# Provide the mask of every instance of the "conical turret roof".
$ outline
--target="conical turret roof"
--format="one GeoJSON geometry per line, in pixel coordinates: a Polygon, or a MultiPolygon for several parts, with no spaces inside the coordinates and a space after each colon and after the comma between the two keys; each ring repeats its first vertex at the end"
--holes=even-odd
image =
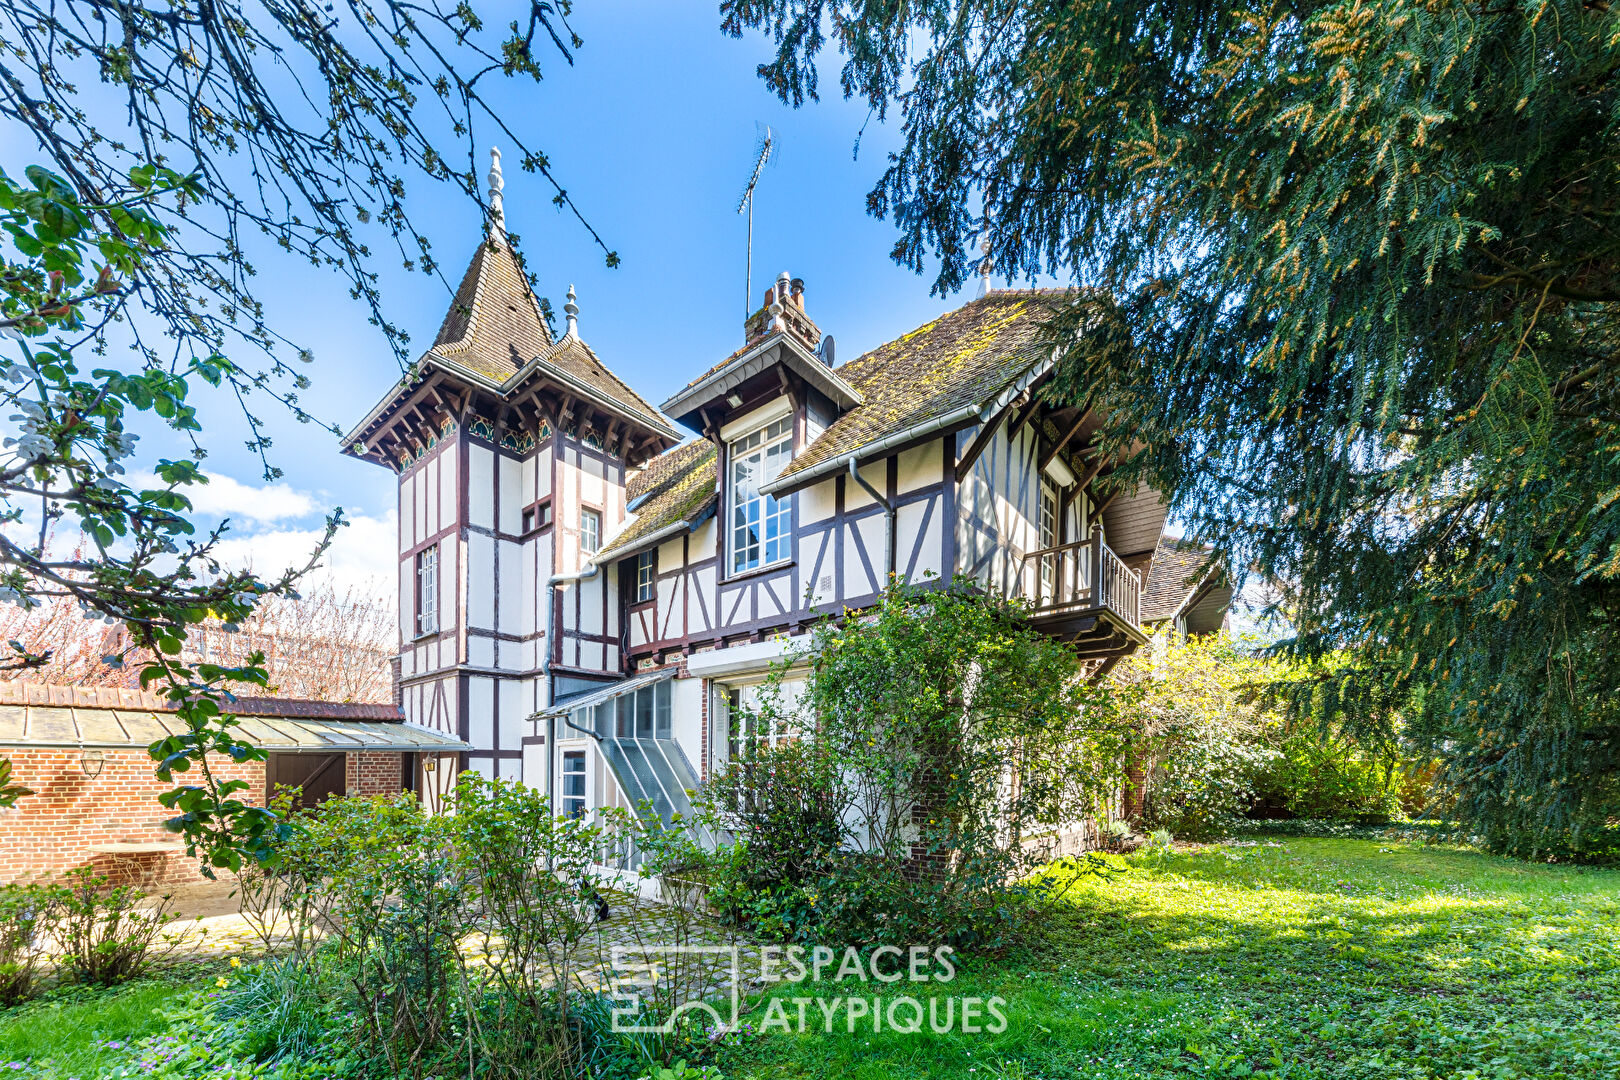
{"type": "Polygon", "coordinates": [[[497,232],[479,244],[458,288],[431,349],[433,353],[502,382],[511,376],[527,361],[549,350],[554,342],[523,269],[507,241],[497,232]]]}

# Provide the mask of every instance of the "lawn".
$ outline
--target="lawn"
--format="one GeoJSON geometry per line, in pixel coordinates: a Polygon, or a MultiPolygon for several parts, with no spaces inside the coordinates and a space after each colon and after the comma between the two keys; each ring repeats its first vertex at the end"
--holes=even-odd
{"type": "MultiPolygon", "coordinates": [[[[1001,960],[967,964],[948,984],[845,982],[818,988],[779,986],[773,996],[1001,997],[1007,1025],[1000,1034],[874,1032],[868,1015],[849,1032],[847,1012],[833,1013],[831,1035],[817,1007],[807,1009],[812,1033],[755,1035],[722,1047],[718,1063],[727,1079],[830,1078],[1314,1077],[1347,1080],[1620,1078],[1620,872],[1531,865],[1467,851],[1385,841],[1292,839],[1134,857],[1125,873],[1108,880],[1081,878],[1025,951],[1001,960]]],[[[212,984],[219,971],[192,964],[157,979],[105,992],[82,987],[0,1014],[0,1078],[137,1076],[188,1040],[154,1011],[212,984]]],[[[217,1057],[202,1055],[185,1075],[217,1075],[217,1057]]]]}
{"type": "MultiPolygon", "coordinates": [[[[1620,871],[1537,866],[1466,851],[1378,841],[1295,839],[1133,858],[1128,872],[1110,881],[1080,881],[1026,953],[966,970],[947,986],[924,987],[928,993],[1004,997],[1008,1024],[1000,1035],[873,1032],[868,1017],[850,1034],[847,1016],[833,1016],[833,1035],[812,1007],[813,1034],[764,1033],[722,1053],[727,1080],[772,1077],[1175,1077],[1490,1078],[1620,1078],[1620,871]]],[[[818,993],[917,993],[917,987],[845,984],[818,993]]],[[[811,992],[785,987],[780,997],[811,992]]]]}
{"type": "Polygon", "coordinates": [[[0,1013],[0,1076],[20,1073],[30,1076],[43,1072],[54,1076],[87,1078],[102,1075],[130,1059],[136,1039],[163,1032],[166,1022],[158,1011],[184,994],[184,984],[158,979],[137,981],[111,990],[77,986],[49,998],[0,1013]]]}

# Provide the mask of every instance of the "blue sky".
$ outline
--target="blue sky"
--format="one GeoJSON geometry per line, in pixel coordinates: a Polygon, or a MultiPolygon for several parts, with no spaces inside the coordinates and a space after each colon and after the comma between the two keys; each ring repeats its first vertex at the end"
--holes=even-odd
{"type": "MultiPolygon", "coordinates": [[[[585,231],[551,205],[544,181],[507,163],[505,204],[508,227],[519,234],[540,289],[559,309],[570,282],[579,292],[581,334],[612,369],[655,404],[742,342],[745,225],[735,206],[753,161],[758,129],[768,123],[777,133],[778,150],[761,183],[755,210],[754,293],[783,269],[806,280],[806,310],[836,340],[843,361],[907,331],[966,299],[929,297],[930,276],[915,276],[889,260],[894,228],[865,214],[864,202],[898,137],[896,126],[870,122],[864,105],[837,99],[835,71],[822,79],[832,96],[795,112],[771,98],[753,71],[772,49],[764,38],[726,39],[711,5],[586,0],[570,21],[585,41],[573,67],[548,61],[542,85],[509,83],[497,97],[510,124],[549,156],[556,173],[623,264],[609,271],[585,231]]],[[[233,405],[221,399],[205,415],[212,489],[198,499],[204,525],[232,517],[231,555],[268,574],[307,550],[326,510],[340,504],[355,521],[333,558],[340,579],[371,582],[386,596],[392,568],[393,479],[388,472],[338,454],[336,440],[263,404],[256,409],[277,437],[272,459],[286,474],[278,485],[265,486],[233,405]]],[[[316,353],[304,405],[348,430],[399,375],[392,354],[338,277],[267,249],[257,253],[259,294],[276,329],[316,353]]],[[[457,192],[416,179],[411,201],[453,288],[480,236],[479,210],[457,192]]],[[[450,300],[446,283],[378,258],[382,290],[395,322],[412,333],[414,350],[429,345],[450,300]]],[[[16,131],[0,133],[0,165],[15,176],[33,158],[16,131]]],[[[142,450],[180,453],[156,431],[142,450]]],[[[491,25],[512,17],[497,6],[479,9],[491,25]]]]}

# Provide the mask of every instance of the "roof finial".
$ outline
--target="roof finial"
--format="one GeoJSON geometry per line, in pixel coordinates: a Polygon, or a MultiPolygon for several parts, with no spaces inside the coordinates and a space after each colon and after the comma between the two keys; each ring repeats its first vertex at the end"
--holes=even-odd
{"type": "Polygon", "coordinates": [[[981,256],[979,267],[979,281],[977,293],[977,298],[983,298],[988,295],[991,290],[991,276],[993,265],[990,256],[991,247],[989,231],[987,227],[981,234],[979,245],[981,256]]]}
{"type": "Polygon", "coordinates": [[[567,324],[565,336],[578,339],[577,324],[577,318],[579,310],[574,285],[570,284],[567,294],[564,308],[567,324]]]}
{"type": "Polygon", "coordinates": [[[501,151],[496,147],[490,147],[491,165],[487,178],[489,186],[489,211],[491,233],[504,233],[504,215],[502,194],[504,187],[504,180],[501,168],[501,151]]]}

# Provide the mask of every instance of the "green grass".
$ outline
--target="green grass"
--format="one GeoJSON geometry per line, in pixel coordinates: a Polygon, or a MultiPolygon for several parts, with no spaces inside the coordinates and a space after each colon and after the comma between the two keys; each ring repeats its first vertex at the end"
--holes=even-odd
{"type": "Polygon", "coordinates": [[[0,1077],[12,1072],[11,1063],[25,1063],[33,1067],[18,1075],[33,1075],[42,1063],[48,1061],[50,1074],[89,1078],[129,1058],[129,1042],[164,1030],[165,1022],[155,1011],[174,1002],[184,991],[171,981],[143,980],[110,990],[79,986],[55,996],[0,1013],[0,1077]]]}
{"type": "MultiPolygon", "coordinates": [[[[1529,1079],[1620,1078],[1620,871],[1537,866],[1461,850],[1362,840],[1293,839],[1277,843],[1135,858],[1123,877],[1079,882],[1025,954],[965,971],[948,985],[885,987],[882,992],[1006,998],[1008,1026],[1000,1035],[873,1032],[867,1018],[850,1034],[846,1015],[835,1015],[832,1035],[811,1005],[812,1034],[767,1032],[722,1052],[727,1080],[772,1077],[1245,1077],[1529,1079]]],[[[776,996],[878,993],[872,986],[778,988],[776,996]]]]}

